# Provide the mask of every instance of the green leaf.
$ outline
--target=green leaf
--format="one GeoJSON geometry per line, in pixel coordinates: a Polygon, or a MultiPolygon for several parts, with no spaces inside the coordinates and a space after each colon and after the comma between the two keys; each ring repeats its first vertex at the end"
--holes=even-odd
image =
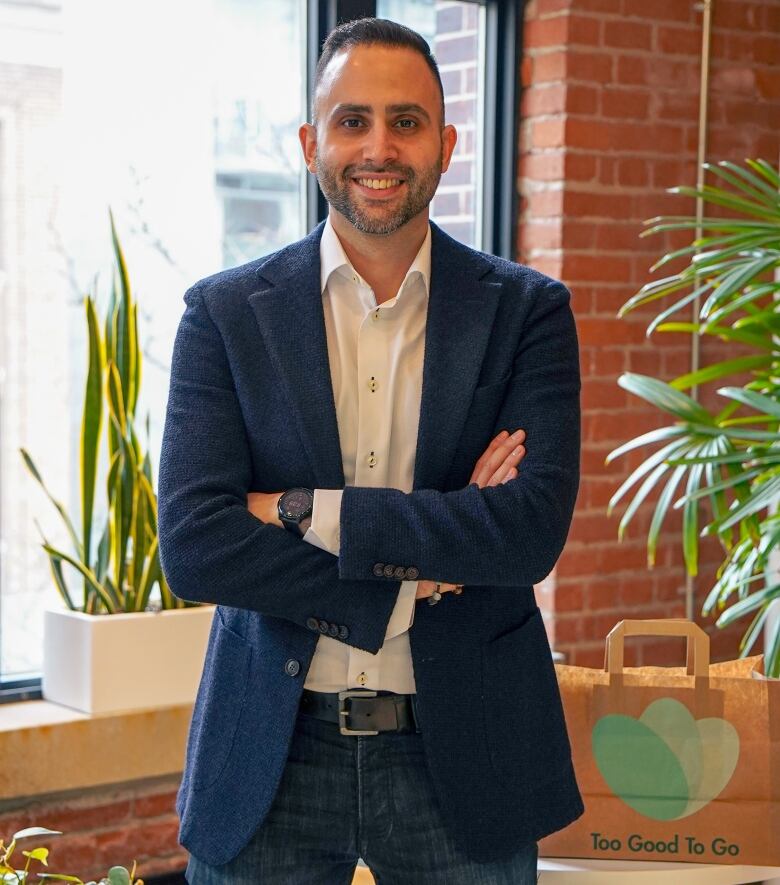
{"type": "Polygon", "coordinates": [[[98,456],[98,449],[102,419],[102,396],[103,356],[97,316],[93,300],[88,296],[85,300],[88,334],[89,359],[82,417],[81,446],[81,490],[83,547],[82,558],[88,564],[91,558],[91,546],[92,524],[98,456]]]}
{"type": "Polygon", "coordinates": [[[769,416],[780,419],[780,402],[777,397],[777,391],[775,398],[770,397],[757,392],[738,387],[730,386],[717,389],[717,393],[723,396],[756,409],[757,411],[765,413],[761,417],[769,416]]]}
{"type": "Polygon", "coordinates": [[[607,510],[608,516],[626,492],[647,473],[660,463],[667,460],[672,453],[687,445],[689,440],[677,438],[670,443],[658,450],[635,469],[631,475],[626,479],[610,499],[607,510]]]}
{"type": "Polygon", "coordinates": [[[686,434],[686,428],[678,425],[655,429],[639,436],[615,449],[608,454],[605,459],[605,464],[608,464],[617,458],[630,451],[641,446],[657,442],[673,437],[679,437],[686,434]]]}
{"type": "Polygon", "coordinates": [[[106,606],[107,610],[112,613],[115,610],[112,605],[110,597],[105,589],[100,583],[92,571],[86,566],[69,555],[46,544],[44,548],[49,555],[67,563],[77,570],[88,582],[90,587],[95,591],[106,606]]]}
{"type": "Polygon", "coordinates": [[[81,543],[78,538],[74,527],[62,504],[54,499],[45,484],[31,457],[25,448],[19,450],[28,470],[40,486],[61,517],[67,530],[74,548],[78,555],[83,555],[83,548],[81,543]]]}
{"type": "Polygon", "coordinates": [[[739,190],[763,203],[770,208],[780,209],[778,189],[774,188],[758,177],[742,167],[728,161],[720,161],[717,166],[707,163],[703,164],[704,168],[733,184],[739,190]]]}
{"type": "Polygon", "coordinates": [[[654,378],[633,373],[624,373],[618,379],[618,385],[649,402],[653,405],[685,421],[692,421],[703,424],[713,424],[712,418],[705,408],[695,400],[662,381],[654,378]]]}
{"type": "Polygon", "coordinates": [[[655,558],[658,538],[663,521],[667,514],[671,500],[677,487],[685,472],[688,468],[684,466],[679,466],[673,469],[672,474],[658,500],[653,516],[648,534],[648,566],[653,567],[655,563],[655,558]]]}
{"type": "Polygon", "coordinates": [[[700,385],[733,374],[750,370],[762,366],[771,365],[773,360],[772,355],[746,356],[728,360],[704,367],[694,372],[683,375],[673,380],[670,385],[677,390],[681,390],[700,385]]]}
{"type": "Polygon", "coordinates": [[[108,871],[108,878],[110,885],[130,885],[131,882],[129,873],[125,867],[115,866],[108,871]]]}
{"type": "Polygon", "coordinates": [[[48,861],[49,849],[45,847],[39,847],[28,851],[22,851],[23,856],[25,856],[33,860],[37,860],[43,863],[44,865],[48,865],[48,861]]]}
{"type": "Polygon", "coordinates": [[[13,834],[12,839],[14,841],[34,836],[47,835],[61,835],[63,831],[57,831],[43,827],[33,826],[18,831],[13,834]]]}

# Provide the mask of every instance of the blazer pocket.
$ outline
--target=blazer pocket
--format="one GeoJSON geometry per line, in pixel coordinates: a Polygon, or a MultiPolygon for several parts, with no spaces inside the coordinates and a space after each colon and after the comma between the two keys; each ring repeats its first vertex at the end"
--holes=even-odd
{"type": "Polygon", "coordinates": [[[537,606],[522,624],[483,644],[483,669],[485,714],[490,755],[497,777],[516,789],[558,778],[563,765],[567,763],[571,753],[555,669],[541,614],[537,606]]]}
{"type": "Polygon", "coordinates": [[[193,791],[207,789],[219,779],[228,762],[243,709],[249,678],[252,648],[248,641],[225,626],[218,608],[215,615],[217,624],[212,653],[206,663],[196,699],[188,743],[187,766],[193,791]]]}

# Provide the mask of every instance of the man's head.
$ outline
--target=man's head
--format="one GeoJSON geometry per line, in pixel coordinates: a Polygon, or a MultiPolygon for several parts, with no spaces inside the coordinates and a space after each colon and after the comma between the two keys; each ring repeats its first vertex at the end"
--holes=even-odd
{"type": "Polygon", "coordinates": [[[402,25],[387,20],[366,18],[350,22],[335,29],[326,40],[316,69],[312,109],[313,124],[305,124],[298,130],[308,169],[315,173],[328,203],[362,233],[388,235],[428,210],[443,171],[447,170],[457,138],[455,128],[444,123],[444,100],[438,68],[423,37],[402,25]]]}

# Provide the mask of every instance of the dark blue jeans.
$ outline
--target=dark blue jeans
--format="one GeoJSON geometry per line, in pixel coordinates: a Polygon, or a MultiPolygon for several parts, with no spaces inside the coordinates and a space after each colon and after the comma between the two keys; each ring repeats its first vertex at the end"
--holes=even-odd
{"type": "Polygon", "coordinates": [[[425,760],[421,735],[385,733],[374,736],[342,736],[337,725],[300,714],[280,787],[267,818],[242,851],[227,866],[211,867],[191,857],[185,874],[189,885],[350,885],[359,857],[370,867],[378,885],[536,885],[537,843],[531,841],[509,860],[481,864],[469,859],[457,848],[444,828],[425,760]]]}

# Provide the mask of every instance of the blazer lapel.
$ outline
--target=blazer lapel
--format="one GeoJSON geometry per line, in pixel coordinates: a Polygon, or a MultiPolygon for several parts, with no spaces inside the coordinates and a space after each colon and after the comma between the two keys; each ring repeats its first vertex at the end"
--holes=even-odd
{"type": "Polygon", "coordinates": [[[285,394],[292,407],[292,417],[312,467],[316,487],[334,489],[343,488],[345,481],[328,355],[326,333],[320,286],[320,264],[319,247],[324,221],[304,239],[280,251],[259,269],[261,287],[248,298],[268,352],[281,380],[285,394]]]}
{"type": "Polygon", "coordinates": [[[464,425],[493,325],[502,285],[481,280],[494,266],[490,261],[476,254],[450,237],[436,225],[432,223],[432,267],[426,330],[421,408],[414,473],[414,488],[442,488],[464,425]]]}
{"type": "MultiPolygon", "coordinates": [[[[413,488],[442,488],[463,427],[485,354],[500,295],[500,284],[481,281],[494,265],[451,238],[432,222],[431,278],[426,329],[421,405],[413,488]]],[[[280,251],[259,269],[260,288],[248,297],[265,344],[292,408],[294,421],[313,470],[317,488],[343,488],[345,481],[331,378],[320,286],[320,240],[324,223],[320,224],[304,239],[280,251]]]]}

